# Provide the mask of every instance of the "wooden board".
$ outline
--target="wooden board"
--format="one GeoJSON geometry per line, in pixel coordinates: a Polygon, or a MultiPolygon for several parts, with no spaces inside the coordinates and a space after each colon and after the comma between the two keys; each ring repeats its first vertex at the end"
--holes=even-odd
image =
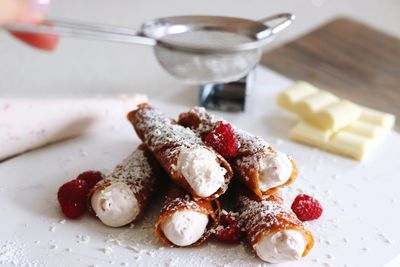
{"type": "MultiPolygon", "coordinates": [[[[308,81],[323,89],[329,90],[341,97],[347,98],[357,103],[389,112],[400,118],[400,40],[379,31],[359,22],[346,18],[338,18],[296,40],[263,55],[262,64],[295,80],[303,80],[308,81]]],[[[395,128],[400,129],[399,119],[395,128]]]]}

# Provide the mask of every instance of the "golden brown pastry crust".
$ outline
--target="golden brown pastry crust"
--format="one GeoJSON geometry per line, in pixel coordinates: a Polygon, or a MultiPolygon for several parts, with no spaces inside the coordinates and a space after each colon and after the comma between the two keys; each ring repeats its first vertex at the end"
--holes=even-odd
{"type": "Polygon", "coordinates": [[[200,199],[195,200],[195,199],[182,189],[172,184],[168,191],[159,216],[156,223],[155,228],[155,232],[158,237],[166,246],[173,247],[179,247],[167,239],[164,234],[161,228],[162,224],[168,217],[172,216],[175,212],[185,210],[190,210],[202,213],[208,216],[209,222],[207,226],[207,230],[199,240],[187,247],[192,247],[200,245],[206,241],[210,237],[211,233],[211,229],[215,228],[217,222],[218,214],[220,210],[220,205],[217,199],[212,200],[200,199]]]}
{"type": "Polygon", "coordinates": [[[154,195],[160,188],[161,184],[166,181],[166,174],[147,148],[144,144],[141,144],[134,152],[121,163],[116,166],[114,170],[101,181],[96,184],[94,188],[91,189],[88,196],[88,204],[90,212],[95,215],[95,213],[91,205],[91,199],[94,193],[104,189],[113,183],[120,182],[129,185],[137,200],[139,205],[139,212],[137,217],[132,222],[140,218],[143,214],[146,208],[150,203],[154,195]]]}
{"type": "Polygon", "coordinates": [[[300,231],[306,237],[307,243],[302,256],[306,256],[313,246],[314,240],[310,231],[306,229],[304,225],[291,210],[285,207],[282,199],[280,196],[273,194],[264,200],[260,201],[258,199],[253,193],[248,192],[239,196],[239,213],[245,229],[246,234],[246,238],[254,250],[255,245],[259,242],[262,237],[274,233],[284,230],[293,230],[300,231]]]}
{"type": "MultiPolygon", "coordinates": [[[[280,188],[284,187],[292,183],[296,179],[298,172],[295,162],[291,159],[292,167],[292,173],[289,179],[283,184],[270,189],[264,192],[260,191],[260,177],[264,174],[261,169],[262,163],[260,163],[268,154],[275,153],[274,149],[263,140],[260,138],[250,134],[237,128],[234,128],[235,135],[237,136],[240,146],[238,152],[234,157],[227,159],[232,167],[236,177],[250,189],[260,200],[274,193],[280,188]]],[[[216,127],[216,126],[221,119],[215,117],[202,108],[195,107],[188,112],[180,114],[178,122],[181,125],[192,129],[204,139],[209,132],[216,127]]]]}
{"type": "Polygon", "coordinates": [[[220,155],[210,148],[204,145],[201,139],[192,131],[178,124],[173,120],[167,117],[159,111],[151,107],[147,103],[139,104],[137,109],[132,111],[128,114],[128,118],[134,127],[139,137],[147,146],[173,181],[191,194],[194,198],[199,199],[204,197],[199,197],[180,172],[176,169],[180,148],[188,148],[201,147],[209,150],[214,154],[219,165],[226,170],[224,185],[211,196],[204,198],[210,200],[217,198],[221,195],[224,194],[233,175],[231,167],[227,161],[220,155]]]}

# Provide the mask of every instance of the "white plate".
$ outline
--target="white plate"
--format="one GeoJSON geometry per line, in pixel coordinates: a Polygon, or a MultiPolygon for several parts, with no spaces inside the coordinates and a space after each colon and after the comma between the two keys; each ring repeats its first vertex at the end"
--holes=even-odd
{"type": "MultiPolygon", "coordinates": [[[[160,204],[156,202],[143,219],[133,227],[114,229],[105,226],[89,215],[77,220],[63,220],[56,198],[58,187],[84,170],[93,169],[109,171],[140,143],[130,124],[122,118],[117,127],[113,126],[108,130],[47,147],[18,157],[0,164],[0,202],[2,221],[0,229],[0,265],[14,265],[63,266],[148,266],[153,265],[166,266],[238,266],[264,264],[261,260],[253,256],[243,244],[230,246],[212,242],[197,248],[180,249],[163,247],[154,236],[154,224],[160,204]]],[[[286,135],[296,118],[277,108],[274,102],[274,95],[292,82],[266,69],[258,69],[257,88],[248,100],[246,114],[223,114],[225,118],[238,126],[263,137],[278,149],[293,155],[299,167],[300,176],[293,186],[283,190],[288,206],[300,191],[316,196],[324,206],[322,219],[306,224],[314,234],[316,243],[309,255],[300,261],[278,266],[349,266],[382,266],[400,253],[400,214],[398,208],[400,201],[398,191],[400,184],[400,135],[392,132],[385,143],[363,163],[340,157],[288,141],[286,135]]],[[[171,116],[176,116],[195,104],[197,90],[164,90],[153,103],[171,116]]]]}

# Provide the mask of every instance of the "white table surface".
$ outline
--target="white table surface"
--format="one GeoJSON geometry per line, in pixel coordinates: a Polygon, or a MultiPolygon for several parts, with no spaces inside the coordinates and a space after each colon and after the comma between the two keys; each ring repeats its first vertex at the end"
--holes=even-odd
{"type": "MultiPolygon", "coordinates": [[[[242,244],[230,246],[211,241],[198,248],[176,249],[164,248],[154,235],[154,225],[159,209],[159,203],[152,205],[146,216],[131,229],[127,227],[115,229],[104,226],[96,219],[87,215],[78,220],[68,220],[64,223],[56,197],[58,187],[84,170],[99,169],[108,172],[140,143],[126,119],[122,118],[105,130],[28,153],[0,164],[0,199],[3,225],[0,229],[0,265],[10,266],[13,258],[19,267],[31,262],[41,266],[257,266],[263,263],[242,244]]],[[[263,69],[259,69],[257,87],[249,98],[247,112],[238,114],[222,114],[225,118],[238,126],[264,138],[276,148],[293,156],[299,168],[300,176],[293,185],[281,191],[288,206],[300,192],[315,196],[325,209],[320,220],[306,223],[315,238],[315,246],[307,257],[297,262],[277,265],[281,267],[311,267],[315,266],[334,267],[383,266],[400,254],[400,216],[398,210],[400,199],[398,192],[400,185],[400,161],[397,154],[400,149],[400,135],[394,132],[390,133],[387,140],[363,163],[331,154],[289,141],[286,136],[289,129],[295,122],[295,118],[275,105],[273,98],[278,91],[291,84],[290,80],[263,69]]],[[[196,91],[176,88],[163,93],[152,103],[174,118],[195,103],[196,91]]]]}
{"type": "MultiPolygon", "coordinates": [[[[394,132],[377,157],[364,164],[360,164],[322,152],[315,152],[316,157],[309,157],[310,149],[285,140],[286,133],[293,121],[282,113],[274,118],[265,110],[259,112],[262,101],[250,107],[249,111],[258,122],[254,125],[244,122],[246,114],[227,116],[243,127],[274,141],[278,148],[294,154],[302,167],[303,177],[288,194],[289,200],[302,188],[317,196],[326,207],[323,219],[310,225],[317,238],[316,247],[305,260],[293,266],[377,266],[381,266],[400,252],[400,236],[396,235],[400,220],[398,214],[398,178],[400,174],[397,154],[393,154],[393,146],[400,149],[399,136],[394,132]],[[388,152],[393,164],[384,169],[381,164],[387,163],[383,151],[388,152]],[[341,168],[333,166],[339,161],[341,168]],[[372,218],[377,220],[370,224],[372,218]]],[[[94,264],[120,266],[127,261],[132,266],[158,262],[152,256],[145,253],[135,262],[138,255],[128,249],[116,246],[111,256],[104,253],[106,234],[112,232],[118,234],[119,230],[110,230],[87,216],[80,222],[58,223],[62,218],[55,200],[54,193],[61,182],[86,168],[97,168],[100,163],[108,170],[128,153],[131,145],[138,144],[138,139],[131,139],[132,130],[127,126],[117,135],[112,130],[101,135],[67,142],[28,154],[0,165],[0,196],[3,202],[1,207],[6,223],[0,230],[2,245],[16,248],[15,256],[23,262],[30,259],[52,266],[89,266],[94,264]],[[90,243],[79,242],[78,234],[90,235],[90,243]],[[89,157],[80,157],[82,149],[88,151],[89,157]],[[66,248],[72,248],[72,252],[67,252],[66,248]]],[[[197,102],[197,91],[167,75],[156,62],[151,49],[145,47],[69,39],[62,40],[57,50],[52,55],[28,48],[14,40],[5,33],[0,32],[0,96],[24,96],[40,97],[53,96],[102,95],[138,92],[145,92],[173,116],[197,102]]],[[[275,13],[288,11],[297,14],[296,23],[283,33],[266,49],[270,49],[298,36],[339,15],[345,15],[353,17],[394,35],[400,37],[399,17],[400,2],[396,0],[306,0],[293,1],[287,0],[274,1],[254,0],[243,1],[227,0],[211,1],[157,0],[140,1],[120,0],[54,0],[50,16],[136,27],[145,20],[156,17],[183,14],[213,14],[237,16],[256,19],[275,13]]],[[[218,244],[216,250],[208,245],[203,250],[211,255],[227,253],[221,262],[229,264],[231,254],[244,256],[235,263],[251,262],[255,265],[262,263],[251,257],[241,248],[227,248],[218,244]]],[[[272,74],[264,76],[263,82],[267,89],[277,90],[291,82],[272,74]]],[[[177,258],[175,252],[167,250],[165,260],[177,258]]],[[[188,259],[199,254],[186,250],[182,252],[188,259]]],[[[181,262],[177,263],[203,265],[210,262],[181,262]]],[[[265,104],[272,103],[271,95],[265,94],[265,104]]]]}

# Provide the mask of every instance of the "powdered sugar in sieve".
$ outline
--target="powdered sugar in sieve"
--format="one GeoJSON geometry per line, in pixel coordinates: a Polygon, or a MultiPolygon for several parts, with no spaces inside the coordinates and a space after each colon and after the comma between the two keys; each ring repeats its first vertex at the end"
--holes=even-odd
{"type": "MultiPolygon", "coordinates": [[[[261,49],[255,49],[242,51],[221,53],[199,53],[172,49],[162,46],[157,46],[155,49],[156,56],[163,67],[174,76],[190,82],[198,83],[199,81],[204,83],[215,81],[227,82],[240,79],[248,73],[258,62],[261,56],[261,49]]],[[[182,45],[189,47],[194,46],[206,49],[223,49],[231,46],[243,44],[252,41],[250,37],[236,33],[213,31],[194,31],[176,34],[166,35],[160,41],[165,41],[171,44],[182,45]]]]}

